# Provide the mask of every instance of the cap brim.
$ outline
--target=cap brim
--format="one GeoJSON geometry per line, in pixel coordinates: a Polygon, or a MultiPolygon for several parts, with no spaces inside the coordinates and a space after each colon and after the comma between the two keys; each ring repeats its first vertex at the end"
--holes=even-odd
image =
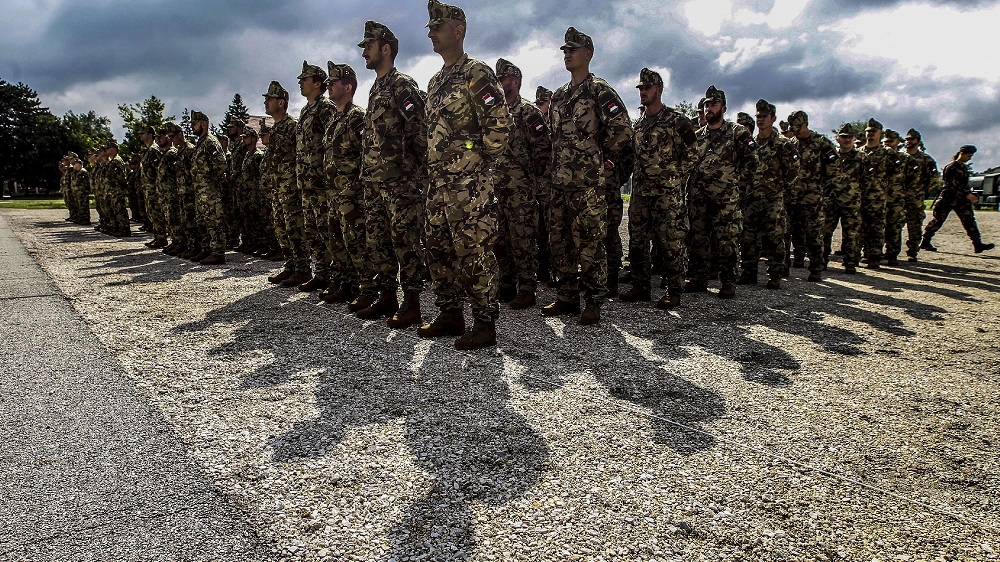
{"type": "Polygon", "coordinates": [[[425,24],[425,28],[429,28],[433,26],[440,25],[449,20],[445,19],[432,19],[434,20],[430,20],[425,24]]]}
{"type": "Polygon", "coordinates": [[[359,48],[364,48],[371,42],[376,40],[373,38],[364,38],[357,44],[359,48]]]}

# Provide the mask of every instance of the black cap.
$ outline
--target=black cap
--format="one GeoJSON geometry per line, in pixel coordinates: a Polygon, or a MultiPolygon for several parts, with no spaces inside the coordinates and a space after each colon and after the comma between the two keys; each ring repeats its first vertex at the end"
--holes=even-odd
{"type": "Polygon", "coordinates": [[[971,154],[975,154],[977,151],[977,147],[973,145],[963,145],[959,150],[960,153],[971,154]]]}

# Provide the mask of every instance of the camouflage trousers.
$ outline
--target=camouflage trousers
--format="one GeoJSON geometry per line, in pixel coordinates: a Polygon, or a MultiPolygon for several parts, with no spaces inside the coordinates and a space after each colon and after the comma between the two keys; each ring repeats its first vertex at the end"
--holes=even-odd
{"type": "Polygon", "coordinates": [[[545,212],[545,219],[546,231],[544,238],[540,238],[545,244],[548,257],[550,274],[553,281],[558,281],[559,273],[567,267],[567,258],[565,251],[569,241],[563,239],[563,230],[556,227],[562,220],[562,210],[557,208],[555,204],[556,198],[556,190],[552,184],[546,181],[540,185],[540,199],[545,212]]]}
{"type": "Polygon", "coordinates": [[[709,276],[709,269],[713,264],[719,267],[719,278],[724,284],[736,281],[738,254],[738,245],[742,227],[742,213],[740,209],[737,194],[707,192],[702,189],[694,189],[690,191],[688,207],[690,225],[688,244],[690,260],[688,277],[695,282],[706,282],[709,276]]]}
{"type": "Polygon", "coordinates": [[[213,185],[197,187],[196,196],[196,208],[197,222],[201,247],[216,255],[224,255],[227,243],[227,231],[224,212],[223,194],[219,186],[213,185]]]}
{"type": "Polygon", "coordinates": [[[553,257],[559,256],[558,299],[569,302],[579,302],[581,291],[588,302],[601,303],[607,299],[608,266],[605,243],[607,223],[607,199],[598,186],[576,187],[554,186],[550,230],[553,257]]]}
{"type": "Polygon", "coordinates": [[[166,212],[156,185],[147,185],[144,191],[144,195],[146,210],[146,214],[152,226],[152,230],[154,238],[158,239],[167,237],[167,227],[166,212]]]}
{"type": "Polygon", "coordinates": [[[774,193],[748,193],[742,200],[743,227],[740,248],[743,274],[757,275],[759,261],[762,255],[768,259],[767,272],[771,279],[780,279],[785,263],[785,247],[786,213],[783,195],[781,191],[774,193]]]}
{"type": "Polygon", "coordinates": [[[188,248],[202,249],[201,242],[201,232],[198,226],[197,207],[197,195],[193,187],[186,186],[179,191],[180,207],[180,227],[182,234],[182,239],[188,248]]]}
{"type": "Polygon", "coordinates": [[[907,255],[914,257],[918,254],[922,236],[925,217],[924,199],[922,193],[915,196],[908,195],[904,207],[905,220],[907,231],[906,248],[907,246],[907,255]]]}
{"type": "Polygon", "coordinates": [[[823,199],[822,188],[807,189],[801,186],[797,191],[798,199],[787,206],[793,221],[798,227],[793,234],[793,244],[795,248],[795,260],[804,259],[803,253],[809,256],[809,271],[822,271],[825,264],[823,257],[823,239],[825,224],[823,208],[823,199]]]}
{"type": "Polygon", "coordinates": [[[501,178],[503,185],[495,190],[497,198],[497,233],[494,251],[498,265],[501,285],[508,286],[519,286],[522,292],[535,292],[537,283],[539,238],[538,240],[538,208],[533,182],[522,171],[518,171],[518,176],[501,178]]]}
{"type": "Polygon", "coordinates": [[[290,269],[297,272],[310,272],[310,257],[305,236],[305,226],[304,222],[303,197],[297,186],[289,182],[289,185],[280,185],[277,189],[277,199],[281,208],[281,217],[284,222],[284,236],[288,249],[286,253],[290,257],[285,265],[286,269],[290,269]]]}
{"type": "Polygon", "coordinates": [[[649,290],[651,281],[651,244],[656,247],[658,258],[662,264],[664,281],[670,290],[680,290],[683,286],[687,258],[685,242],[689,230],[688,213],[682,193],[672,193],[662,195],[648,196],[632,194],[629,207],[629,261],[633,287],[649,290]]]}
{"type": "Polygon", "coordinates": [[[424,249],[421,236],[424,231],[424,196],[417,182],[413,180],[402,179],[396,182],[366,182],[364,189],[366,238],[368,251],[374,274],[374,278],[362,280],[361,289],[365,293],[394,289],[400,284],[405,291],[423,291],[427,275],[427,267],[424,260],[424,249]]]}
{"type": "Polygon", "coordinates": [[[536,223],[537,227],[536,239],[538,242],[538,274],[544,279],[550,279],[553,277],[552,272],[554,270],[549,241],[549,222],[551,194],[547,182],[539,181],[536,196],[536,207],[538,214],[536,223]]]}
{"type": "Polygon", "coordinates": [[[832,249],[832,239],[839,222],[842,232],[842,241],[841,246],[844,252],[844,265],[859,266],[861,254],[860,249],[861,221],[860,214],[860,200],[856,197],[825,197],[824,204],[825,225],[823,235],[823,254],[824,264],[828,264],[832,249]]]}
{"type": "Polygon", "coordinates": [[[884,240],[885,238],[885,251],[884,253],[887,258],[896,258],[901,251],[902,243],[902,231],[906,221],[904,194],[901,186],[891,186],[887,194],[885,229],[884,240]]]}
{"type": "Polygon", "coordinates": [[[886,199],[884,191],[869,185],[862,195],[861,212],[861,222],[862,226],[861,241],[864,257],[876,263],[881,262],[883,255],[882,251],[885,239],[886,199]]]}
{"type": "Polygon", "coordinates": [[[240,240],[241,234],[243,234],[245,222],[241,221],[240,209],[238,207],[241,201],[240,186],[232,177],[223,183],[224,187],[221,192],[222,210],[222,219],[227,240],[232,241],[240,240]]]}
{"type": "Polygon", "coordinates": [[[112,233],[123,233],[130,230],[129,221],[129,213],[127,205],[128,201],[128,194],[126,190],[109,188],[106,192],[105,206],[106,212],[106,218],[102,218],[102,221],[112,233]]]}
{"type": "Polygon", "coordinates": [[[461,310],[466,299],[470,302],[473,318],[482,321],[495,321],[499,316],[499,304],[496,299],[498,284],[498,266],[493,250],[497,228],[490,175],[485,170],[478,174],[460,175],[441,175],[431,178],[427,194],[425,227],[429,270],[438,308],[443,311],[461,310]]]}
{"type": "Polygon", "coordinates": [[[91,192],[85,188],[83,189],[74,191],[76,199],[76,205],[81,219],[85,222],[90,222],[91,218],[90,199],[91,192]]]}
{"type": "Polygon", "coordinates": [[[366,236],[364,196],[362,187],[356,182],[351,181],[348,185],[335,187],[330,206],[331,224],[335,228],[334,235],[339,241],[333,252],[332,282],[339,285],[349,285],[356,289],[360,288],[361,280],[374,278],[374,272],[368,259],[366,236]]]}
{"type": "Polygon", "coordinates": [[[145,201],[143,192],[130,181],[126,196],[127,204],[127,209],[130,213],[133,220],[147,222],[148,218],[145,211],[145,201]]]}
{"type": "Polygon", "coordinates": [[[281,250],[284,255],[288,257],[283,267],[288,270],[294,270],[294,263],[291,257],[291,247],[287,236],[286,221],[284,214],[283,206],[280,199],[273,193],[269,198],[271,210],[271,230],[274,234],[274,241],[281,250]]]}
{"type": "Polygon", "coordinates": [[[245,241],[255,245],[265,245],[272,246],[275,242],[275,238],[271,197],[260,188],[258,183],[249,185],[243,193],[245,198],[240,205],[240,218],[242,222],[245,241]]]}
{"type": "Polygon", "coordinates": [[[107,206],[106,204],[107,198],[105,190],[101,185],[95,182],[93,189],[95,208],[97,214],[100,222],[107,220],[108,214],[107,206]]]}
{"type": "Polygon", "coordinates": [[[802,228],[798,221],[799,217],[793,215],[791,211],[792,202],[798,199],[800,195],[794,186],[785,190],[784,197],[785,228],[784,237],[785,263],[786,267],[792,264],[793,256],[804,260],[805,250],[801,244],[801,239],[797,240],[794,233],[801,232],[802,228]]]}
{"type": "Polygon", "coordinates": [[[624,251],[620,231],[620,227],[624,217],[624,203],[619,187],[606,183],[603,190],[607,205],[606,230],[604,242],[607,264],[608,278],[615,283],[622,268],[622,262],[624,251]]]}
{"type": "Polygon", "coordinates": [[[975,243],[981,243],[981,236],[975,216],[973,205],[964,194],[942,194],[932,211],[932,218],[925,228],[924,235],[929,241],[940,228],[953,210],[960,220],[969,238],[975,243]]]}
{"type": "Polygon", "coordinates": [[[335,239],[331,222],[330,204],[333,193],[328,189],[302,188],[304,235],[312,259],[315,263],[314,275],[319,279],[328,281],[331,277],[330,272],[333,259],[333,245],[344,243],[338,235],[335,239]]]}

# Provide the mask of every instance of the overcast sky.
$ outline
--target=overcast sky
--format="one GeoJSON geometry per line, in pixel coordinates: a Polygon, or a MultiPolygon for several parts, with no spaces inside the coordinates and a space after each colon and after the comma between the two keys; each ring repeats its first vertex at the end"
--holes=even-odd
{"type": "MultiPolygon", "coordinates": [[[[799,108],[809,113],[811,128],[827,134],[844,121],[875,119],[903,133],[912,126],[922,133],[931,155],[943,166],[961,144],[977,143],[976,169],[1000,165],[1000,2],[973,0],[938,0],[934,3],[897,0],[695,0],[674,2],[651,0],[514,0],[461,2],[469,18],[466,48],[470,55],[493,65],[499,56],[511,60],[525,71],[523,94],[532,100],[537,84],[553,89],[568,80],[558,48],[569,25],[593,36],[596,48],[592,71],[611,82],[634,112],[639,100],[634,86],[643,65],[660,71],[666,81],[664,103],[696,102],[711,83],[727,92],[730,119],[739,111],[753,112],[753,103],[762,96],[777,105],[780,118],[799,108]]],[[[366,69],[357,46],[368,18],[385,23],[401,38],[397,66],[424,86],[442,64],[425,35],[426,2],[418,0],[290,0],[268,3],[233,0],[3,0],[4,16],[0,24],[0,78],[31,85],[54,113],[96,111],[111,118],[115,132],[122,135],[116,104],[138,102],[153,94],[165,101],[168,113],[179,117],[184,107],[205,111],[213,121],[220,121],[235,92],[241,93],[252,114],[263,114],[261,95],[275,78],[292,92],[291,107],[296,113],[303,103],[295,82],[304,58],[325,68],[327,60],[351,64],[360,75],[358,101],[364,106],[374,74],[366,69]]]]}

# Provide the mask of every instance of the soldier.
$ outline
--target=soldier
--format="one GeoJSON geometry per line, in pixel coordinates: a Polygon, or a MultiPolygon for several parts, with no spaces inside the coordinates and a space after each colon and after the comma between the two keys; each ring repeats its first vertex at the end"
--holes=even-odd
{"type": "Polygon", "coordinates": [[[157,142],[162,152],[156,171],[157,199],[160,203],[162,208],[164,221],[164,234],[170,237],[170,243],[161,250],[165,255],[178,256],[183,250],[182,241],[178,239],[180,212],[180,201],[177,183],[178,148],[171,143],[175,135],[183,136],[181,128],[174,123],[165,123],[158,131],[157,142]]]}
{"type": "Polygon", "coordinates": [[[191,111],[192,129],[198,140],[191,158],[191,175],[196,197],[196,207],[197,219],[201,240],[202,253],[192,259],[204,265],[216,265],[225,263],[225,253],[227,246],[227,235],[223,202],[223,191],[221,179],[225,176],[227,164],[226,156],[217,138],[209,132],[209,118],[201,111],[191,111]]]}
{"type": "Polygon", "coordinates": [[[262,121],[259,134],[260,140],[264,147],[262,152],[263,157],[260,163],[260,194],[263,199],[267,220],[264,227],[268,234],[267,241],[268,246],[266,253],[257,254],[270,261],[285,261],[291,252],[285,228],[285,221],[281,202],[277,195],[277,187],[274,174],[271,167],[270,146],[271,128],[266,121],[262,121]]]}
{"type": "Polygon", "coordinates": [[[177,149],[176,159],[174,163],[174,179],[176,186],[177,207],[178,211],[175,226],[177,231],[175,236],[182,250],[177,254],[179,258],[192,260],[199,257],[203,252],[201,245],[201,236],[197,225],[196,194],[192,181],[191,166],[192,157],[195,147],[187,138],[182,129],[178,127],[173,136],[172,141],[177,149]]]}
{"type": "Polygon", "coordinates": [[[146,209],[146,215],[152,227],[153,239],[145,244],[148,248],[163,248],[168,246],[165,219],[161,201],[157,189],[157,179],[159,162],[162,156],[162,151],[158,143],[155,129],[147,124],[139,130],[139,138],[146,148],[139,163],[139,171],[140,191],[143,195],[146,209]]]}
{"type": "Polygon", "coordinates": [[[71,191],[72,187],[73,168],[71,164],[72,158],[69,153],[59,160],[58,166],[60,173],[60,191],[63,195],[64,203],[70,215],[65,220],[73,223],[75,218],[73,196],[71,191]]]}
{"type": "Polygon", "coordinates": [[[600,308],[607,296],[608,270],[605,244],[607,212],[607,200],[604,196],[605,171],[616,165],[610,158],[632,142],[631,121],[624,105],[617,93],[607,82],[591,74],[589,67],[594,54],[594,44],[592,38],[570,26],[565,35],[565,43],[561,47],[566,69],[571,73],[571,81],[560,87],[553,95],[549,112],[553,138],[551,179],[553,186],[552,222],[551,226],[552,254],[560,256],[558,300],[542,308],[542,314],[549,316],[579,313],[581,290],[586,301],[586,308],[580,316],[580,324],[594,324],[600,321],[600,308]]]}
{"type": "Polygon", "coordinates": [[[428,6],[428,34],[435,52],[442,57],[445,66],[430,79],[426,112],[429,185],[426,202],[427,213],[426,232],[429,268],[440,313],[434,321],[419,328],[418,335],[428,338],[457,334],[456,349],[472,349],[496,345],[495,323],[500,313],[497,299],[497,264],[492,248],[496,235],[496,221],[492,206],[494,195],[492,167],[498,165],[508,146],[512,123],[503,91],[492,69],[480,61],[470,58],[463,50],[467,27],[464,10],[432,0],[428,6]],[[472,329],[464,335],[463,301],[470,299],[474,323],[472,329]]]}
{"type": "Polygon", "coordinates": [[[924,149],[920,133],[912,128],[906,133],[905,142],[905,149],[910,158],[911,166],[910,182],[908,183],[904,197],[905,219],[908,234],[906,242],[908,261],[916,263],[919,250],[925,214],[924,202],[939,175],[936,162],[924,149]]]}
{"type": "Polygon", "coordinates": [[[755,122],[754,118],[747,113],[743,112],[738,112],[736,122],[746,128],[753,135],[755,131],[755,122]]]}
{"type": "Polygon", "coordinates": [[[90,188],[89,192],[93,194],[95,210],[98,215],[98,224],[94,225],[94,230],[103,232],[106,228],[108,224],[101,224],[101,220],[106,217],[107,211],[104,204],[104,190],[101,184],[102,181],[100,177],[103,170],[103,165],[105,161],[104,154],[104,146],[88,154],[88,167],[90,172],[88,176],[90,188]]]}
{"type": "Polygon", "coordinates": [[[619,297],[624,303],[651,300],[650,241],[656,246],[663,262],[664,276],[668,290],[657,303],[657,308],[672,309],[679,305],[686,267],[685,240],[688,230],[688,218],[686,206],[686,185],[697,160],[697,137],[689,119],[662,103],[663,80],[659,74],[647,68],[642,68],[637,86],[644,111],[634,126],[635,155],[632,192],[629,210],[629,249],[631,280],[631,288],[619,297]]]}
{"type": "Polygon", "coordinates": [[[842,230],[841,245],[844,257],[843,262],[845,273],[855,274],[860,260],[861,208],[861,195],[869,166],[867,155],[856,149],[854,144],[855,138],[854,128],[845,123],[837,132],[837,141],[839,145],[839,156],[830,166],[831,176],[824,199],[825,225],[823,235],[824,248],[823,253],[824,264],[828,265],[832,247],[832,237],[839,221],[842,230]]]}
{"type": "Polygon", "coordinates": [[[933,207],[933,217],[926,227],[920,248],[934,253],[938,250],[930,243],[933,237],[943,224],[950,212],[954,210],[973,244],[975,253],[981,253],[994,248],[995,244],[982,242],[972,204],[978,202],[978,197],[973,193],[969,184],[970,169],[967,163],[978,150],[974,145],[963,145],[942,171],[943,186],[937,201],[933,207]]]}
{"type": "Polygon", "coordinates": [[[548,126],[549,120],[549,109],[553,93],[552,91],[542,86],[538,86],[536,89],[535,106],[538,108],[546,123],[548,126]]]}
{"type": "Polygon", "coordinates": [[[742,226],[742,215],[739,203],[740,193],[750,186],[757,168],[756,145],[749,131],[743,126],[724,119],[726,108],[725,92],[712,85],[706,92],[704,110],[707,125],[697,131],[700,160],[692,176],[689,191],[689,208],[690,230],[688,239],[690,252],[689,280],[684,288],[684,292],[705,292],[713,257],[718,266],[721,286],[718,296],[727,300],[736,296],[735,286],[738,255],[738,244],[742,226]],[[710,252],[714,240],[715,252],[710,252]]]}
{"type": "Polygon", "coordinates": [[[78,213],[77,218],[78,224],[85,225],[90,225],[90,213],[89,198],[90,188],[89,173],[83,166],[83,162],[76,154],[70,153],[74,155],[71,160],[73,169],[72,182],[70,188],[74,198],[74,207],[78,213]]]}
{"type": "Polygon", "coordinates": [[[327,126],[323,139],[325,176],[332,193],[329,211],[329,221],[333,230],[331,236],[335,243],[331,245],[333,261],[332,276],[329,286],[320,296],[325,302],[333,303],[350,302],[360,290],[361,280],[373,278],[375,274],[368,261],[366,252],[364,191],[359,178],[364,134],[365,111],[353,102],[357,86],[357,75],[351,66],[328,61],[329,80],[328,93],[337,109],[327,126]]]}
{"type": "MultiPolygon", "coordinates": [[[[550,177],[547,172],[545,177],[537,178],[538,189],[537,196],[539,214],[538,219],[538,259],[539,263],[538,280],[555,286],[555,272],[559,269],[551,253],[550,232],[549,226],[550,222],[552,190],[550,183],[550,177]]],[[[542,86],[538,86],[536,90],[535,105],[539,110],[548,130],[549,124],[549,108],[551,103],[552,91],[542,86]]],[[[547,131],[551,141],[551,130],[547,131]]]]}
{"type": "Polygon", "coordinates": [[[422,181],[427,154],[427,132],[424,126],[424,96],[412,78],[398,71],[393,64],[398,52],[398,39],[385,25],[368,20],[363,40],[359,43],[368,69],[376,72],[376,79],[370,91],[365,121],[364,150],[360,178],[364,182],[365,224],[369,257],[375,272],[374,278],[362,280],[361,293],[348,307],[362,319],[374,319],[389,316],[388,326],[402,330],[422,322],[419,296],[424,287],[427,271],[423,256],[421,237],[424,227],[424,186],[422,181]],[[399,307],[396,293],[398,272],[404,295],[403,305],[399,307]]]}
{"type": "Polygon", "coordinates": [[[267,156],[267,166],[270,170],[274,200],[280,209],[280,216],[276,216],[275,228],[287,259],[281,272],[268,278],[269,282],[286,287],[295,287],[312,279],[308,253],[303,239],[304,225],[302,197],[298,187],[296,174],[297,152],[296,138],[297,120],[287,113],[289,94],[278,81],[272,81],[265,95],[265,112],[275,120],[268,133],[267,156]]]}
{"type": "Polygon", "coordinates": [[[889,161],[890,169],[886,197],[885,245],[884,256],[888,266],[898,266],[898,256],[901,250],[901,236],[903,227],[905,223],[905,190],[911,174],[908,154],[898,151],[901,140],[899,133],[890,129],[886,129],[882,141],[890,156],[889,161]]]}
{"type": "MultiPolygon", "coordinates": [[[[227,136],[218,137],[227,157],[227,180],[223,184],[223,200],[224,222],[226,226],[228,249],[233,249],[242,253],[248,253],[255,248],[247,231],[253,227],[244,212],[245,206],[249,204],[249,195],[244,192],[241,180],[243,171],[243,164],[249,150],[245,144],[244,135],[247,130],[246,124],[243,120],[233,116],[226,126],[227,136]],[[230,137],[233,141],[232,145],[227,144],[230,137]]],[[[256,151],[256,143],[251,150],[256,151]]]]}
{"type": "Polygon", "coordinates": [[[505,59],[499,59],[496,65],[496,73],[502,87],[512,121],[508,147],[498,162],[495,190],[498,202],[498,214],[496,256],[499,268],[500,282],[497,298],[498,302],[509,302],[512,309],[525,309],[536,303],[535,289],[537,284],[539,239],[538,234],[538,195],[540,188],[538,179],[546,176],[548,161],[551,156],[551,142],[548,128],[538,108],[522,99],[520,95],[522,73],[520,69],[505,59]]]}
{"type": "Polygon", "coordinates": [[[243,253],[252,254],[261,248],[268,236],[266,227],[271,221],[271,206],[262,192],[261,165],[264,155],[258,148],[259,134],[253,127],[244,126],[240,142],[243,154],[241,166],[233,182],[237,213],[242,225],[243,253]]]}
{"type": "Polygon", "coordinates": [[[885,238],[886,200],[890,170],[890,160],[892,156],[880,142],[883,130],[883,125],[873,118],[868,121],[866,129],[866,143],[860,150],[868,156],[869,168],[862,193],[862,206],[861,210],[862,226],[862,240],[864,257],[868,269],[879,270],[883,255],[882,250],[885,238]]]}
{"type": "Polygon", "coordinates": [[[785,244],[786,214],[784,196],[787,186],[796,180],[799,170],[799,156],[794,142],[780,135],[774,124],[776,117],[776,106],[761,98],[756,104],[756,123],[760,130],[755,139],[759,166],[752,183],[742,197],[743,229],[741,240],[742,273],[737,283],[747,285],[758,283],[758,263],[762,254],[767,257],[768,289],[779,289],[785,265],[785,244]]]}
{"type": "Polygon", "coordinates": [[[106,148],[107,164],[103,175],[104,185],[106,190],[109,219],[111,223],[106,233],[116,237],[131,237],[131,231],[127,206],[128,194],[128,187],[126,165],[119,155],[119,147],[117,141],[111,140],[106,148]]]}
{"type": "Polygon", "coordinates": [[[697,105],[697,112],[698,128],[706,127],[707,123],[705,112],[705,108],[706,98],[701,98],[697,105]]]}
{"type": "Polygon", "coordinates": [[[786,138],[791,139],[794,137],[794,133],[789,129],[789,125],[787,121],[780,121],[779,126],[782,136],[786,138]]]}
{"type": "MultiPolygon", "coordinates": [[[[788,116],[789,127],[795,134],[795,141],[800,159],[800,169],[795,189],[796,199],[791,202],[790,213],[800,225],[802,247],[809,257],[809,275],[806,281],[819,282],[825,265],[823,239],[825,223],[823,213],[823,199],[828,189],[832,174],[831,164],[838,159],[837,148],[828,138],[813,131],[808,128],[808,117],[804,111],[797,111],[788,116]]],[[[796,261],[800,259],[797,254],[796,261]]]]}

